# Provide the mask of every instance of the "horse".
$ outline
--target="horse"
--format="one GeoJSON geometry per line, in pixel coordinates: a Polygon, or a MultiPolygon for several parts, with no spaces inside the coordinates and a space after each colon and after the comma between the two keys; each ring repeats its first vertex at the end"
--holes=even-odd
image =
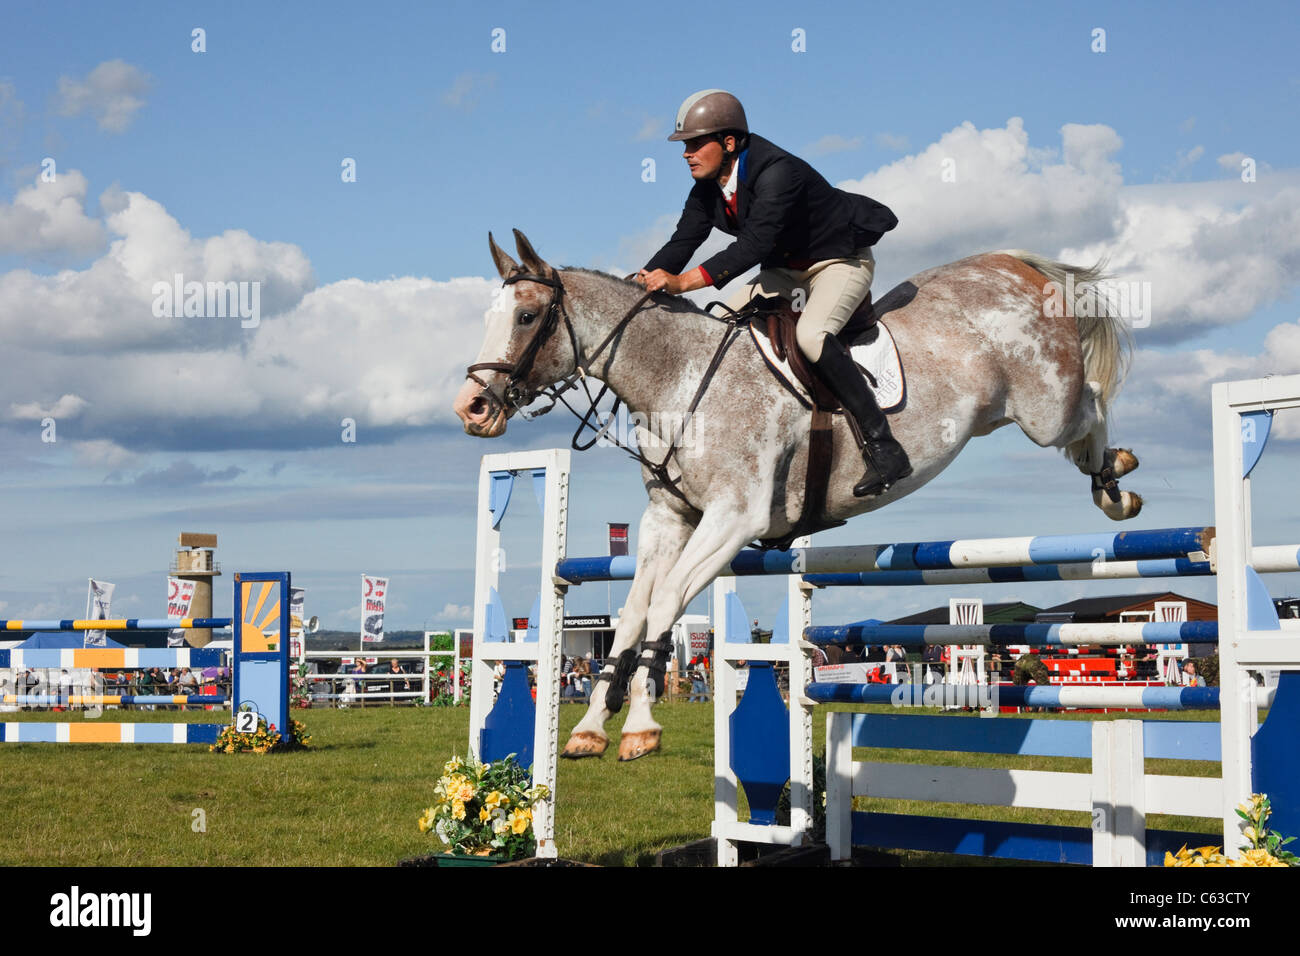
{"type": "MultiPolygon", "coordinates": [[[[736,325],[666,292],[649,294],[628,278],[545,263],[522,233],[515,229],[517,263],[489,237],[490,252],[503,283],[486,318],[483,344],[452,407],[469,435],[490,438],[505,433],[508,419],[542,395],[552,397],[587,375],[606,385],[633,413],[648,503],[639,525],[635,575],[615,635],[610,658],[593,686],[589,708],[565,745],[564,757],[600,756],[609,745],[604,722],[621,707],[625,690],[631,702],[620,740],[619,760],[633,760],[660,749],[661,727],[652,717],[655,672],[662,674],[673,626],[690,602],[752,541],[788,536],[801,522],[811,434],[810,411],[768,368],[756,347],[744,341],[723,345],[736,325]],[[666,450],[661,464],[647,457],[656,448],[666,450]]],[[[874,497],[855,498],[851,490],[861,475],[862,457],[842,415],[834,416],[831,471],[824,501],[825,526],[886,506],[923,486],[946,469],[969,440],[1013,422],[1037,445],[1061,448],[1082,473],[1093,477],[1093,502],[1115,521],[1136,516],[1141,497],[1118,489],[1118,480],[1139,464],[1131,451],[1107,446],[1107,413],[1120,385],[1132,346],[1127,330],[1098,293],[1102,264],[1082,269],[1018,250],[979,254],[916,274],[875,302],[875,311],[891,331],[906,368],[906,402],[891,418],[892,431],[911,459],[914,472],[874,497]],[[1061,303],[1061,289],[1073,289],[1074,302],[1061,303]]]]}

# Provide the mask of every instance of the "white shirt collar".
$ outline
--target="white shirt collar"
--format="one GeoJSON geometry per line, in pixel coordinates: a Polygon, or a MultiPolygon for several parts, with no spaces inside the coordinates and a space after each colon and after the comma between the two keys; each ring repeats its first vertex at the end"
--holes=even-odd
{"type": "Polygon", "coordinates": [[[730,201],[736,191],[739,163],[738,160],[732,164],[732,170],[728,180],[724,186],[719,180],[719,185],[725,200],[730,201]]]}

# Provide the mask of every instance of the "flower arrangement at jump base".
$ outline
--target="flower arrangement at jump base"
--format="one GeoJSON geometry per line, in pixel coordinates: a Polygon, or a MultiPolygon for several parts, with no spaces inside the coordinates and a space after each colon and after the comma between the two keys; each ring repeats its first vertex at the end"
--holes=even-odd
{"type": "Polygon", "coordinates": [[[222,730],[215,744],[209,746],[210,752],[233,753],[264,753],[309,747],[311,738],[306,732],[303,723],[291,718],[290,734],[286,737],[277,731],[274,724],[269,724],[263,719],[259,719],[256,731],[249,733],[237,732],[232,724],[222,730]]]}
{"type": "Polygon", "coordinates": [[[502,760],[483,765],[472,757],[454,757],[444,765],[443,774],[435,785],[433,805],[425,810],[418,823],[421,833],[434,833],[453,855],[487,857],[512,860],[534,855],[536,848],[533,826],[533,807],[551,797],[545,785],[531,785],[531,774],[511,755],[502,760]]]}
{"type": "Polygon", "coordinates": [[[1262,794],[1251,794],[1250,802],[1238,805],[1235,813],[1249,824],[1242,832],[1249,842],[1241,847],[1242,859],[1229,859],[1215,847],[1188,849],[1185,845],[1176,855],[1166,852],[1164,866],[1169,867],[1300,867],[1300,859],[1294,854],[1281,848],[1296,837],[1284,837],[1268,829],[1266,822],[1272,811],[1268,797],[1262,794]]]}

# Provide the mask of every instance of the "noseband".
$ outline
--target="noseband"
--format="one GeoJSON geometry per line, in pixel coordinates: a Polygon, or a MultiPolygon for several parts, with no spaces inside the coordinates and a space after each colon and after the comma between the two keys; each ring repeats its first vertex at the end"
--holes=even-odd
{"type": "MultiPolygon", "coordinates": [[[[537,331],[515,363],[491,362],[469,365],[466,377],[473,380],[495,404],[499,403],[488,384],[474,373],[481,371],[500,371],[508,375],[501,399],[528,419],[545,413],[554,407],[555,401],[553,393],[551,404],[542,410],[532,414],[524,414],[523,409],[536,395],[524,385],[524,380],[532,370],[540,350],[555,332],[562,319],[569,336],[575,358],[576,376],[582,376],[583,370],[576,334],[563,303],[565,290],[558,276],[550,277],[524,272],[516,272],[505,278],[502,283],[507,286],[522,281],[530,281],[553,288],[554,294],[537,331]]],[[[573,384],[574,375],[561,382],[564,391],[573,384]]]]}

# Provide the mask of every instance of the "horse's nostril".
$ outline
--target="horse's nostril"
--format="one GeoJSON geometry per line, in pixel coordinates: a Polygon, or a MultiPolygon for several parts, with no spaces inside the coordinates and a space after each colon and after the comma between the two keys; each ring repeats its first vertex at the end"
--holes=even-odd
{"type": "Polygon", "coordinates": [[[473,399],[470,403],[468,409],[470,414],[477,417],[486,413],[488,406],[488,402],[481,396],[473,399]]]}

